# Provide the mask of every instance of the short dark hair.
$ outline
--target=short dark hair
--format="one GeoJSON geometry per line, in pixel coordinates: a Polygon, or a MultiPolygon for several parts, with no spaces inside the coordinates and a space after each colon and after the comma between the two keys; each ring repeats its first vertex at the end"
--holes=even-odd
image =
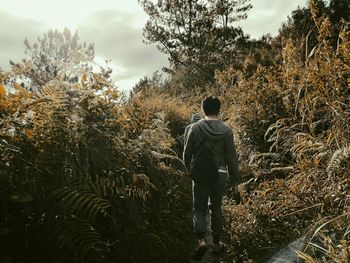
{"type": "Polygon", "coordinates": [[[209,96],[202,101],[201,105],[204,112],[206,116],[214,115],[218,115],[220,111],[221,104],[219,99],[217,97],[213,96],[209,96]]]}

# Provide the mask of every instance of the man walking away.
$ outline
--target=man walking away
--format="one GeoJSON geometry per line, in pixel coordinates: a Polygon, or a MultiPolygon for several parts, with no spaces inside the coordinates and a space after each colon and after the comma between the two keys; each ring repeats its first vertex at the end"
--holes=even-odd
{"type": "MultiPolygon", "coordinates": [[[[223,195],[225,190],[225,183],[227,175],[230,183],[236,193],[238,190],[238,168],[237,159],[232,130],[218,118],[221,105],[220,101],[217,97],[211,96],[203,100],[201,106],[206,118],[191,125],[185,137],[185,143],[183,157],[186,168],[190,173],[193,180],[193,216],[194,230],[197,240],[197,247],[192,258],[194,260],[201,260],[207,250],[207,245],[205,240],[207,227],[206,222],[206,212],[208,208],[208,200],[210,200],[211,223],[211,227],[214,246],[212,252],[217,253],[223,248],[220,242],[220,238],[222,230],[222,212],[221,208],[223,195]],[[208,177],[202,169],[199,176],[192,176],[197,172],[192,170],[198,166],[199,152],[207,153],[208,156],[212,156],[213,162],[216,167],[208,179],[204,180],[204,177],[208,177]],[[208,155],[209,151],[212,155],[208,155]]],[[[202,166],[208,165],[202,162],[202,166]]]]}

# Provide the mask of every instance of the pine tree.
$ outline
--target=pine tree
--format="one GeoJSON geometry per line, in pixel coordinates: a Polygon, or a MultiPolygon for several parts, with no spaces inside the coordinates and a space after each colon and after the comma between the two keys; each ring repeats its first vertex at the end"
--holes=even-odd
{"type": "Polygon", "coordinates": [[[62,32],[55,30],[50,30],[41,37],[38,37],[37,41],[32,44],[30,44],[27,38],[23,41],[26,48],[25,53],[29,56],[29,60],[24,60],[25,63],[31,64],[31,71],[28,72],[29,77],[33,80],[34,84],[40,86],[53,79],[68,80],[71,82],[76,82],[77,80],[78,71],[87,70],[91,69],[91,64],[95,55],[93,44],[80,43],[78,32],[76,32],[73,35],[69,29],[65,28],[62,32]]]}
{"type": "Polygon", "coordinates": [[[238,40],[244,38],[243,31],[238,27],[234,27],[234,22],[247,18],[246,12],[252,7],[246,0],[237,1],[219,0],[199,1],[201,0],[159,0],[157,4],[150,0],[138,0],[149,17],[144,29],[144,36],[147,43],[151,44],[155,43],[160,50],[169,55],[169,59],[172,69],[183,68],[190,69],[200,77],[209,81],[213,79],[215,69],[222,63],[223,54],[233,51],[238,40]]]}

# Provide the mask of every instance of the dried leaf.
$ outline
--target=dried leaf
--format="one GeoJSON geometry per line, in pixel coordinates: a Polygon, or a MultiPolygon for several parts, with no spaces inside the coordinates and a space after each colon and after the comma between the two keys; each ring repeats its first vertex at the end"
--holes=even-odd
{"type": "Polygon", "coordinates": [[[0,98],[3,97],[5,97],[7,93],[6,90],[6,88],[2,85],[0,83],[0,98]]]}
{"type": "Polygon", "coordinates": [[[15,82],[14,85],[14,86],[20,93],[22,97],[26,98],[30,98],[30,95],[22,86],[15,82]]]}

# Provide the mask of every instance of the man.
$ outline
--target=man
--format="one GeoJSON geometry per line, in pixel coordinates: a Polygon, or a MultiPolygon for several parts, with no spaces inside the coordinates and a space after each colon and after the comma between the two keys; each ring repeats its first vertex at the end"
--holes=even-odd
{"type": "Polygon", "coordinates": [[[220,240],[222,229],[222,213],[221,206],[225,188],[226,175],[229,175],[229,181],[236,193],[238,192],[238,167],[235,147],[234,143],[232,130],[226,125],[218,119],[221,105],[220,101],[217,97],[211,96],[202,101],[202,109],[205,115],[205,118],[191,125],[185,137],[185,143],[183,157],[186,168],[190,170],[193,163],[194,156],[202,142],[206,140],[213,154],[219,173],[219,177],[213,182],[209,183],[205,183],[197,181],[193,181],[193,218],[195,234],[197,238],[198,244],[192,259],[200,261],[207,250],[207,246],[205,238],[206,234],[206,214],[208,207],[208,200],[210,200],[211,220],[211,227],[214,246],[212,252],[217,253],[221,251],[222,247],[220,240]]]}

